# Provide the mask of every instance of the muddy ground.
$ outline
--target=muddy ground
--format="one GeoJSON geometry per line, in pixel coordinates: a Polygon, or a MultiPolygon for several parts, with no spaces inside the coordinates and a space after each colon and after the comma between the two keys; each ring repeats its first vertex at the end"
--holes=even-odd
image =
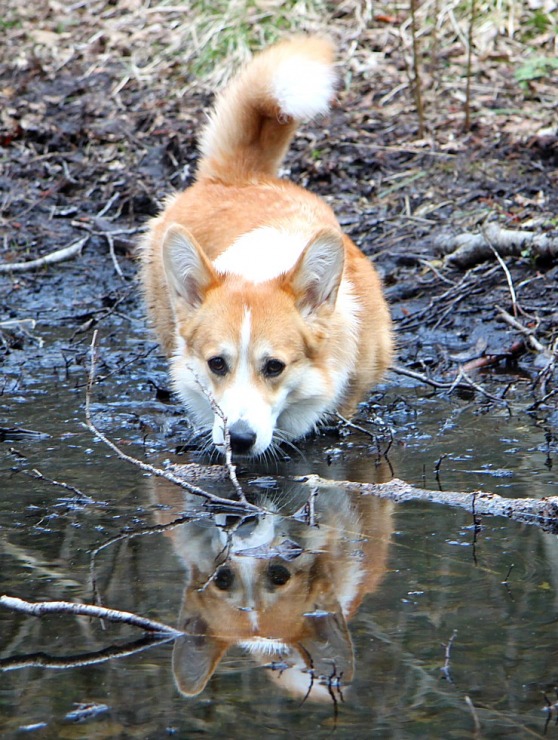
{"type": "MultiPolygon", "coordinates": [[[[513,315],[514,292],[517,318],[549,351],[556,350],[558,264],[527,249],[520,257],[494,258],[461,270],[447,265],[436,246],[437,237],[479,230],[487,223],[553,235],[558,199],[558,152],[556,132],[549,129],[556,107],[537,97],[537,89],[521,90],[510,74],[486,70],[483,91],[499,76],[492,95],[484,93],[477,101],[471,130],[464,133],[462,110],[436,102],[428,111],[428,136],[421,138],[409,90],[396,94],[396,74],[405,75],[391,59],[390,73],[379,74],[373,83],[365,78],[340,91],[338,103],[329,118],[302,128],[286,160],[284,174],[325,197],[334,207],[343,226],[380,269],[397,327],[399,366],[444,385],[435,392],[445,393],[464,367],[459,386],[448,391],[469,394],[482,407],[508,402],[539,419],[550,445],[556,443],[556,367],[519,332],[500,319],[497,304],[513,315]]],[[[61,323],[78,349],[66,361],[83,367],[89,333],[116,312],[143,319],[135,279],[134,247],[145,221],[156,213],[165,195],[192,182],[196,160],[196,138],[211,101],[211,92],[200,86],[189,86],[182,98],[169,94],[163,79],[155,85],[131,77],[122,85],[122,61],[96,66],[79,54],[57,70],[29,50],[23,62],[10,45],[6,45],[0,63],[0,124],[1,262],[6,265],[40,257],[88,237],[80,254],[68,262],[0,275],[0,361],[7,370],[0,390],[23,391],[44,353],[27,319],[36,320],[40,329],[61,323]]],[[[162,368],[147,328],[145,354],[152,353],[154,366],[162,368]]],[[[390,375],[392,385],[404,376],[390,375]]]]}

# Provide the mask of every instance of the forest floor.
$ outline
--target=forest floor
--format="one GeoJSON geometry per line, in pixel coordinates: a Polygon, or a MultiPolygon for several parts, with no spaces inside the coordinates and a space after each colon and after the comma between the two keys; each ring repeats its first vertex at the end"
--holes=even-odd
{"type": "MultiPolygon", "coordinates": [[[[550,63],[520,60],[525,47],[504,37],[476,53],[472,68],[469,131],[464,128],[466,51],[458,38],[437,51],[435,66],[425,47],[421,60],[424,119],[419,121],[400,16],[377,15],[351,40],[339,32],[342,84],[334,110],[326,119],[301,127],[281,173],[326,198],[349,234],[380,270],[396,324],[399,372],[417,373],[417,381],[468,390],[482,403],[501,403],[518,396],[556,440],[556,352],[558,345],[558,225],[558,187],[557,68],[550,63]],[[457,248],[457,236],[475,233],[484,238],[485,252],[462,264],[443,253],[457,248]],[[525,235],[514,254],[505,247],[508,229],[525,235]],[[547,251],[537,248],[542,235],[547,237],[547,251]]],[[[28,9],[11,0],[1,20],[4,38],[0,50],[0,259],[2,270],[76,244],[73,261],[6,273],[0,276],[0,363],[22,362],[21,348],[37,349],[25,354],[25,373],[41,358],[31,328],[36,319],[44,326],[62,305],[70,329],[90,328],[115,310],[138,305],[134,249],[146,220],[157,213],[164,196],[191,183],[195,172],[197,135],[212,102],[211,77],[195,78],[193,64],[175,43],[172,56],[166,47],[184,16],[144,3],[77,3],[66,14],[58,3],[41,0],[28,9]],[[71,302],[78,284],[80,299],[71,302]]],[[[556,39],[544,25],[532,44],[548,55],[556,39]]]]}

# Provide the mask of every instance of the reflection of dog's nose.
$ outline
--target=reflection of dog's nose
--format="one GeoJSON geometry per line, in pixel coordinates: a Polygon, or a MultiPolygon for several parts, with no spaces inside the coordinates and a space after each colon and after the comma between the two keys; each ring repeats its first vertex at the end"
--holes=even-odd
{"type": "Polygon", "coordinates": [[[241,420],[232,424],[229,429],[231,449],[233,453],[240,454],[249,452],[256,440],[256,434],[245,421],[241,420]]]}

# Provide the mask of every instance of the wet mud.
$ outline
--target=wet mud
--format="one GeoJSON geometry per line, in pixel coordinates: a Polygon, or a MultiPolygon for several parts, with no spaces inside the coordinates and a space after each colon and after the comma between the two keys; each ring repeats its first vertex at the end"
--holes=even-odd
{"type": "MultiPolygon", "coordinates": [[[[98,353],[90,408],[96,424],[125,450],[151,462],[198,460],[189,422],[169,390],[165,363],[147,326],[136,279],[135,247],[144,224],[168,193],[191,184],[195,169],[197,133],[211,102],[210,92],[190,89],[181,100],[133,79],[120,90],[121,67],[94,70],[79,60],[53,73],[40,64],[23,68],[4,58],[0,142],[1,264],[37,259],[83,240],[80,252],[58,264],[0,274],[0,420],[3,587],[28,598],[100,601],[182,626],[210,612],[205,585],[218,574],[212,548],[219,554],[227,530],[241,554],[247,547],[232,521],[190,521],[184,530],[127,538],[129,531],[164,525],[188,508],[175,489],[147,482],[142,473],[119,460],[83,426],[93,331],[98,330],[98,353]],[[90,554],[101,549],[94,569],[90,554]]],[[[239,476],[251,499],[277,505],[283,495],[292,509],[303,501],[279,488],[277,479],[315,472],[325,477],[385,481],[395,473],[411,483],[465,490],[477,488],[519,496],[554,495],[557,440],[556,365],[558,264],[526,249],[519,257],[487,260],[466,270],[448,266],[436,245],[438,235],[478,231],[487,222],[553,234],[558,185],[555,141],[481,120],[466,134],[454,119],[439,123],[429,144],[418,140],[414,111],[379,104],[389,87],[371,91],[361,84],[339,95],[339,104],[326,120],[303,127],[285,163],[284,174],[328,199],[344,227],[380,270],[396,325],[397,364],[349,426],[336,420],[278,460],[239,465],[239,476]],[[497,306],[516,318],[528,333],[511,326],[497,306]]],[[[173,651],[157,645],[150,660],[116,661],[92,674],[78,662],[57,681],[46,682],[38,664],[9,682],[6,729],[43,721],[59,730],[75,720],[108,722],[113,734],[134,725],[144,732],[238,732],[239,722],[251,727],[254,706],[263,725],[314,730],[316,715],[325,734],[336,726],[369,728],[370,695],[375,697],[375,733],[432,726],[440,737],[451,726],[470,728],[472,720],[464,695],[486,708],[480,720],[499,733],[521,723],[541,731],[542,694],[557,684],[551,648],[556,638],[546,616],[555,608],[557,554],[554,538],[504,521],[484,526],[469,515],[414,505],[394,511],[361,511],[364,502],[343,497],[338,507],[323,497],[316,508],[323,529],[282,525],[280,543],[263,558],[255,540],[249,554],[266,585],[284,578],[294,540],[313,540],[295,564],[320,584],[319,598],[299,610],[298,684],[280,683],[286,665],[235,653],[232,636],[224,647],[216,636],[227,615],[204,616],[205,641],[185,639],[173,651]],[[314,697],[323,710],[300,708],[309,686],[306,645],[320,669],[314,697]],[[341,672],[355,677],[353,699],[343,703],[341,672]],[[91,686],[91,675],[115,681],[106,693],[91,686]],[[460,633],[445,659],[439,648],[456,630],[460,633]],[[517,576],[508,590],[501,585],[514,562],[517,576]],[[201,694],[191,713],[184,711],[184,698],[201,694]],[[523,639],[527,623],[537,647],[523,639]],[[341,510],[341,532],[333,525],[341,510]]],[[[44,652],[46,644],[57,660],[107,647],[101,628],[60,629],[57,623],[29,624],[3,614],[8,658],[44,652]]],[[[227,592],[234,574],[220,571],[218,593],[227,592]]],[[[286,609],[281,625],[291,631],[294,611],[286,609]]],[[[249,618],[238,629],[249,633],[249,618]]]]}

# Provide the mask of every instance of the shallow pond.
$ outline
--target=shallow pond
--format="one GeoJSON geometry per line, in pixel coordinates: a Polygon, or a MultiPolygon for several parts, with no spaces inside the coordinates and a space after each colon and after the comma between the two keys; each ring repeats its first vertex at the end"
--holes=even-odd
{"type": "MultiPolygon", "coordinates": [[[[150,643],[140,630],[76,616],[29,617],[0,608],[0,732],[2,736],[75,737],[255,736],[336,737],[542,737],[549,714],[544,707],[557,701],[558,540],[555,535],[505,519],[485,517],[477,528],[469,512],[431,504],[394,505],[334,489],[316,492],[308,514],[308,489],[291,479],[309,472],[336,479],[383,481],[394,475],[416,485],[447,490],[489,490],[510,497],[557,495],[558,491],[545,429],[530,415],[439,396],[390,376],[373,409],[394,432],[391,447],[385,435],[378,441],[355,428],[306,440],[289,460],[240,467],[240,480],[249,497],[267,507],[266,518],[241,522],[233,516],[195,517],[192,498],[121,460],[83,426],[89,331],[73,336],[89,309],[81,296],[68,293],[64,303],[39,316],[28,298],[19,316],[39,319],[33,337],[6,359],[0,399],[1,425],[41,431],[45,437],[7,437],[0,446],[0,592],[33,601],[56,600],[101,604],[185,629],[192,636],[150,643]],[[166,526],[183,513],[193,518],[179,526],[166,526]],[[79,488],[80,495],[51,481],[79,488]]],[[[101,320],[99,359],[91,410],[97,425],[128,453],[159,466],[168,457],[184,462],[194,459],[191,451],[174,458],[174,449],[189,438],[180,410],[155,398],[155,387],[165,385],[164,365],[145,336],[142,315],[132,300],[101,320]]],[[[558,736],[554,709],[545,734],[558,736]]],[[[212,490],[228,496],[231,484],[212,484],[212,490]]]]}

